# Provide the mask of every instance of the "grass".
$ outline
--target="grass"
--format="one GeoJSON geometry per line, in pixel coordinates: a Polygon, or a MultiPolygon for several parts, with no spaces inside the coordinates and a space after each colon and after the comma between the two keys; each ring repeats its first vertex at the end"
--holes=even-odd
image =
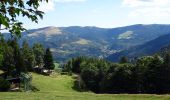
{"type": "Polygon", "coordinates": [[[55,67],[54,69],[55,71],[60,73],[62,69],[58,67],[61,65],[58,63],[54,63],[55,67]]]}
{"type": "Polygon", "coordinates": [[[51,77],[47,76],[44,76],[33,73],[33,80],[32,84],[38,89],[41,91],[35,92],[1,92],[0,95],[0,100],[170,100],[170,96],[168,95],[134,95],[122,94],[118,95],[100,94],[96,94],[89,92],[78,92],[73,89],[72,89],[74,81],[71,76],[60,75],[56,75],[51,77]]]}
{"type": "Polygon", "coordinates": [[[58,68],[59,67],[59,63],[55,63],[54,62],[55,68],[58,68]]]}
{"type": "Polygon", "coordinates": [[[73,44],[85,45],[89,44],[91,41],[84,39],[80,39],[77,41],[72,43],[75,43],[73,44]]]}

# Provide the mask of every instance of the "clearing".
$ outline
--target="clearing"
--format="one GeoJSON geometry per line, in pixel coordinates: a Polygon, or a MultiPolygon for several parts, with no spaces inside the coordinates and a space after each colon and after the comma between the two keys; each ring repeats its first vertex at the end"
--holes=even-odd
{"type": "Polygon", "coordinates": [[[96,94],[89,92],[79,92],[75,90],[71,87],[73,87],[74,80],[71,76],[61,75],[55,75],[51,77],[49,76],[45,76],[33,73],[32,72],[33,77],[33,81],[32,83],[36,88],[40,90],[41,91],[35,92],[1,92],[0,95],[0,100],[170,100],[170,96],[168,95],[138,95],[118,94],[96,94]]]}

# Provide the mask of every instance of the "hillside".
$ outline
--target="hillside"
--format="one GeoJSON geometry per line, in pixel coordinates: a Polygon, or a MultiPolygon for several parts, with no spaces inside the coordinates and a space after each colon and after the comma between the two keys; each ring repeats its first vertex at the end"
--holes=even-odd
{"type": "MultiPolygon", "coordinates": [[[[109,28],[88,27],[73,26],[71,27],[48,27],[36,29],[28,30],[29,31],[23,33],[20,43],[24,40],[27,40],[31,46],[34,43],[40,43],[44,45],[46,47],[50,47],[53,53],[54,57],[57,61],[65,61],[73,57],[85,55],[86,56],[90,56],[104,58],[109,56],[117,52],[130,48],[130,47],[140,45],[157,38],[162,35],[164,35],[170,33],[170,25],[158,25],[160,24],[147,25],[137,24],[139,25],[125,26],[127,27],[109,28]]],[[[8,38],[10,37],[9,34],[5,34],[5,37],[8,38]]]]}
{"type": "Polygon", "coordinates": [[[122,51],[109,56],[110,57],[107,57],[108,60],[113,61],[118,61],[116,60],[120,59],[121,56],[126,56],[130,58],[138,57],[143,56],[152,55],[158,52],[162,49],[166,49],[165,47],[169,46],[170,42],[170,34],[166,34],[168,35],[164,35],[157,38],[141,45],[133,47],[127,50],[122,51]]]}
{"type": "Polygon", "coordinates": [[[4,92],[0,93],[0,99],[5,100],[26,100],[88,100],[126,100],[124,99],[129,100],[169,100],[170,98],[170,96],[166,95],[133,95],[123,94],[119,95],[115,94],[116,95],[102,94],[96,94],[88,92],[78,92],[72,89],[74,79],[71,78],[71,76],[63,76],[59,75],[55,77],[44,76],[36,74],[33,73],[33,84],[35,87],[41,91],[35,92],[14,92],[8,93],[10,92],[4,92]],[[49,84],[50,82],[50,86],[49,84]]]}

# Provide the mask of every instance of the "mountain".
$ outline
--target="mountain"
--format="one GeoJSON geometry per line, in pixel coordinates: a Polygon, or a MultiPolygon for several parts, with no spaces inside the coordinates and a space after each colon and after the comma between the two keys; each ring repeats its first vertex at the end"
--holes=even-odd
{"type": "Polygon", "coordinates": [[[139,57],[141,56],[152,55],[158,52],[161,52],[169,50],[170,42],[170,34],[166,34],[166,35],[161,36],[155,39],[141,45],[133,47],[127,50],[122,51],[114,54],[107,57],[108,60],[112,61],[116,61],[120,59],[120,57],[125,56],[129,57],[130,58],[139,57]]]}
{"type": "MultiPolygon", "coordinates": [[[[148,25],[136,24],[138,25],[133,25],[129,26],[114,28],[109,28],[87,27],[74,26],[68,27],[53,27],[53,26],[36,29],[28,30],[29,31],[23,33],[21,38],[20,41],[21,44],[23,40],[27,40],[31,46],[34,43],[40,43],[44,45],[46,47],[50,47],[53,53],[54,57],[57,61],[65,61],[73,57],[85,55],[83,56],[91,56],[96,57],[105,58],[118,52],[129,49],[132,47],[144,44],[161,36],[170,33],[170,25],[162,25],[156,24],[148,25]]],[[[7,39],[11,36],[8,34],[4,34],[7,39]]]]}

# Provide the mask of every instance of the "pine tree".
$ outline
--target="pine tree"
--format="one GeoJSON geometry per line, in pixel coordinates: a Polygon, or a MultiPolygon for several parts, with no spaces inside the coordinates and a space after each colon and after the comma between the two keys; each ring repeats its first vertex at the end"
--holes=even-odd
{"type": "Polygon", "coordinates": [[[22,53],[24,61],[24,64],[28,70],[28,71],[32,71],[32,69],[35,65],[35,57],[32,49],[31,49],[26,41],[24,41],[22,45],[22,53]]]}
{"type": "Polygon", "coordinates": [[[42,45],[37,43],[33,45],[33,50],[35,58],[36,64],[36,65],[41,66],[42,66],[44,62],[43,63],[44,55],[44,51],[45,51],[42,45]]]}
{"type": "Polygon", "coordinates": [[[2,39],[0,35],[0,68],[2,66],[3,60],[3,53],[5,45],[4,44],[4,40],[3,37],[2,39]]]}
{"type": "Polygon", "coordinates": [[[17,42],[17,39],[15,39],[11,41],[8,41],[8,44],[13,48],[14,60],[16,69],[18,74],[20,74],[22,72],[27,72],[26,66],[25,66],[23,57],[19,46],[17,42]]]}
{"type": "Polygon", "coordinates": [[[14,58],[13,49],[11,46],[7,46],[6,44],[5,49],[3,53],[3,56],[2,69],[7,72],[8,75],[12,74],[11,73],[15,68],[15,62],[14,58]]]}
{"type": "Polygon", "coordinates": [[[45,65],[43,66],[47,69],[51,69],[50,70],[54,69],[55,65],[54,67],[53,58],[51,52],[49,48],[47,48],[46,51],[46,53],[44,57],[44,61],[45,65]]]}
{"type": "Polygon", "coordinates": [[[162,78],[161,84],[162,82],[161,86],[162,85],[163,92],[166,93],[170,93],[170,76],[169,78],[170,74],[170,55],[168,52],[166,55],[165,53],[164,62],[162,68],[162,72],[161,70],[162,73],[160,77],[162,78]]]}

